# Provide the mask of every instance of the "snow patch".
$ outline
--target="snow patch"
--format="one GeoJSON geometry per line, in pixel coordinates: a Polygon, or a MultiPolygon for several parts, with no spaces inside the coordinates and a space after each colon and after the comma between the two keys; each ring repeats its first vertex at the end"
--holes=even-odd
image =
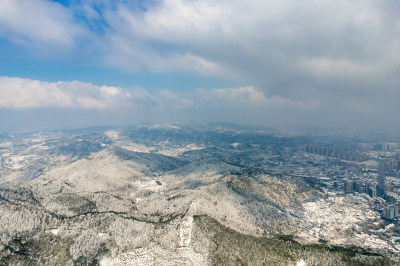
{"type": "Polygon", "coordinates": [[[120,137],[119,132],[115,130],[109,130],[105,132],[104,131],[104,135],[105,135],[112,140],[118,140],[120,137]]]}
{"type": "Polygon", "coordinates": [[[305,260],[301,260],[297,262],[296,265],[297,266],[307,266],[306,262],[303,261],[305,260]]]}
{"type": "Polygon", "coordinates": [[[59,229],[58,228],[56,229],[51,229],[50,232],[51,233],[56,236],[59,234],[59,229]]]}
{"type": "Polygon", "coordinates": [[[180,247],[188,247],[191,241],[192,228],[193,224],[193,216],[187,216],[189,217],[185,217],[182,222],[180,232],[180,247]]]}
{"type": "Polygon", "coordinates": [[[137,265],[200,265],[207,265],[206,257],[200,254],[189,248],[179,248],[176,250],[170,250],[159,247],[160,246],[151,245],[148,247],[142,248],[138,248],[130,252],[123,253],[113,258],[105,258],[101,259],[100,264],[102,266],[114,266],[137,265]]]}
{"type": "Polygon", "coordinates": [[[232,145],[235,149],[236,148],[241,144],[236,142],[235,143],[231,143],[231,147],[232,145]]]}

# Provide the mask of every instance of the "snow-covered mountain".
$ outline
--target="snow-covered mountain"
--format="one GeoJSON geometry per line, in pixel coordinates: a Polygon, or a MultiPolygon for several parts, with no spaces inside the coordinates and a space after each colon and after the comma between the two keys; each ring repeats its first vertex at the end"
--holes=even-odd
{"type": "MultiPolygon", "coordinates": [[[[0,136],[0,264],[11,265],[223,265],[295,265],[299,261],[321,265],[393,264],[394,262],[379,253],[365,250],[362,241],[356,248],[347,246],[345,241],[340,242],[346,235],[338,236],[337,241],[342,247],[321,244],[318,238],[311,241],[311,225],[319,226],[318,233],[327,231],[322,221],[314,222],[319,216],[317,205],[332,209],[335,202],[328,203],[322,188],[305,178],[282,174],[267,169],[269,164],[277,165],[276,151],[283,148],[283,144],[294,140],[235,129],[227,130],[226,126],[206,128],[183,127],[174,124],[135,127],[122,129],[112,128],[78,131],[37,132],[29,134],[0,136]]],[[[375,216],[369,212],[362,220],[353,222],[359,226],[377,221],[375,216]]]]}

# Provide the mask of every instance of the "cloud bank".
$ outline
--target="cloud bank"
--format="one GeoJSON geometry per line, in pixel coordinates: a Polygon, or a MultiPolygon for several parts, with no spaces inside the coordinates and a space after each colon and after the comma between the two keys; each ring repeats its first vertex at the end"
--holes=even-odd
{"type": "MultiPolygon", "coordinates": [[[[215,118],[208,110],[220,113],[221,120],[233,113],[240,119],[240,111],[252,112],[254,121],[266,124],[281,120],[317,125],[326,124],[345,126],[355,124],[366,126],[400,127],[397,117],[400,112],[398,101],[400,97],[400,2],[396,0],[313,1],[291,0],[276,1],[270,0],[174,0],[142,1],[76,0],[64,5],[48,0],[5,0],[0,2],[0,37],[25,47],[34,55],[39,50],[60,56],[65,49],[71,49],[90,63],[103,68],[116,68],[125,73],[172,73],[176,78],[188,74],[203,78],[215,77],[238,85],[230,88],[214,86],[192,90],[160,87],[147,98],[151,108],[170,111],[169,115],[174,119],[180,110],[203,110],[205,120],[215,118]],[[260,112],[268,113],[262,116],[260,112]]],[[[93,108],[102,109],[112,108],[122,102],[131,104],[136,102],[122,93],[127,89],[118,88],[120,94],[111,96],[96,86],[84,84],[78,85],[91,88],[80,90],[74,85],[59,85],[41,82],[48,92],[37,91],[37,95],[44,96],[29,104],[20,102],[14,97],[0,100],[3,108],[30,108],[38,106],[63,106],[89,109],[93,108]],[[52,103],[44,99],[53,98],[52,103]],[[71,86],[67,91],[63,86],[71,86]]],[[[19,95],[29,98],[34,90],[33,81],[25,81],[24,88],[19,87],[19,95]]],[[[2,89],[3,94],[16,95],[10,90],[2,89]]],[[[247,117],[242,117],[239,122],[249,119],[250,112],[247,117]]]]}
{"type": "Polygon", "coordinates": [[[97,110],[105,109],[126,107],[132,105],[145,103],[151,101],[151,96],[144,90],[137,88],[128,91],[119,87],[107,86],[96,86],[90,83],[86,83],[77,81],[67,82],[44,82],[37,80],[26,79],[22,78],[0,77],[0,108],[22,109],[43,108],[51,107],[58,108],[99,109],[97,110]]]}
{"type": "Polygon", "coordinates": [[[98,86],[88,83],[78,81],[66,82],[62,81],[56,82],[45,82],[37,80],[11,77],[0,77],[0,108],[21,109],[49,108],[65,108],[88,109],[113,109],[144,106],[165,110],[172,109],[180,109],[207,108],[212,105],[224,108],[233,108],[236,106],[240,106],[250,109],[261,109],[279,106],[289,106],[302,109],[319,108],[318,102],[302,102],[276,96],[272,97],[268,97],[260,90],[254,87],[248,87],[217,89],[208,90],[204,89],[198,89],[194,91],[183,93],[178,93],[170,90],[164,89],[153,95],[141,88],[126,89],[113,86],[98,86]]]}

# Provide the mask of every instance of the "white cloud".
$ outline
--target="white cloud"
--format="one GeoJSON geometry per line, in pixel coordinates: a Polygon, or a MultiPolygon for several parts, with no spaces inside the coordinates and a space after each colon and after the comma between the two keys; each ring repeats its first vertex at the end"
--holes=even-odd
{"type": "Polygon", "coordinates": [[[162,108],[171,109],[169,108],[176,109],[181,109],[190,108],[194,106],[195,104],[195,100],[199,100],[197,99],[192,99],[194,98],[192,94],[193,93],[182,93],[174,92],[170,90],[169,90],[164,89],[159,92],[159,99],[160,107],[162,108]]]}
{"type": "Polygon", "coordinates": [[[237,105],[238,104],[243,105],[247,105],[252,107],[255,106],[268,106],[273,102],[265,96],[263,92],[259,90],[254,87],[240,87],[242,88],[219,89],[215,89],[210,91],[202,90],[201,93],[207,98],[211,100],[224,103],[237,105]]]}
{"type": "Polygon", "coordinates": [[[16,43],[26,45],[37,45],[48,44],[66,47],[72,47],[76,39],[90,33],[75,21],[72,12],[61,4],[44,0],[0,0],[0,36],[4,36],[16,43]]]}
{"type": "Polygon", "coordinates": [[[303,109],[318,108],[319,104],[315,101],[306,101],[304,102],[278,96],[267,97],[262,91],[252,86],[235,88],[215,89],[210,90],[200,89],[188,92],[177,92],[165,89],[161,90],[153,96],[149,94],[146,90],[140,88],[136,88],[128,90],[123,88],[112,86],[96,86],[92,84],[78,81],[66,82],[45,82],[37,80],[11,77],[0,77],[0,108],[20,109],[50,107],[61,108],[99,109],[122,108],[137,106],[148,108],[156,107],[161,110],[188,109],[194,109],[199,110],[211,107],[228,108],[243,107],[250,110],[259,110],[272,107],[293,107],[303,109]]]}
{"type": "Polygon", "coordinates": [[[291,107],[305,109],[311,109],[320,107],[319,103],[314,100],[305,101],[295,100],[279,96],[275,96],[267,97],[264,92],[259,89],[252,86],[245,87],[224,89],[205,90],[201,90],[200,93],[205,99],[216,102],[216,103],[234,106],[244,106],[251,109],[257,108],[258,109],[274,107],[291,107]]]}
{"type": "Polygon", "coordinates": [[[282,107],[292,107],[310,109],[319,107],[319,103],[316,101],[301,101],[283,97],[279,96],[275,96],[267,97],[261,90],[251,86],[247,86],[249,87],[244,87],[228,89],[217,89],[209,91],[203,91],[207,96],[207,98],[212,98],[220,103],[224,103],[232,105],[244,105],[250,108],[254,108],[255,107],[259,108],[266,107],[264,108],[281,106],[282,107]]]}
{"type": "MultiPolygon", "coordinates": [[[[393,1],[337,1],[267,1],[251,0],[246,2],[235,0],[164,0],[148,5],[146,12],[140,12],[126,4],[120,3],[116,9],[105,10],[105,18],[111,27],[106,37],[114,41],[110,44],[111,53],[107,53],[107,58],[114,64],[131,70],[146,69],[157,71],[179,71],[186,70],[198,74],[217,75],[243,75],[248,78],[260,79],[260,69],[266,69],[283,64],[290,69],[290,63],[299,60],[321,59],[333,61],[341,61],[367,68],[376,65],[377,60],[392,60],[389,55],[400,39],[400,17],[392,12],[392,16],[387,16],[387,12],[394,8],[400,11],[399,6],[393,1]],[[214,68],[208,71],[196,66],[200,62],[176,59],[188,54],[218,67],[218,71],[214,68]],[[131,64],[125,64],[129,58],[131,64]]],[[[336,69],[327,68],[326,75],[333,76],[336,69]]],[[[264,76],[276,74],[271,71],[264,76]]]]}
{"type": "MultiPolygon", "coordinates": [[[[278,94],[293,87],[311,88],[310,79],[322,78],[327,82],[334,82],[338,79],[348,80],[348,76],[355,72],[354,81],[362,83],[366,80],[387,79],[386,73],[399,67],[398,47],[400,42],[400,6],[396,0],[383,1],[375,0],[300,1],[250,0],[245,2],[238,0],[166,0],[141,2],[92,0],[76,2],[68,7],[47,0],[2,0],[0,4],[0,34],[16,42],[39,45],[45,43],[63,46],[74,46],[83,35],[90,34],[91,41],[86,43],[85,51],[96,50],[106,66],[115,66],[130,71],[137,71],[190,73],[206,76],[216,76],[253,84],[269,93],[278,94]],[[85,17],[78,20],[77,14],[85,17]],[[145,11],[137,6],[144,5],[145,11]]],[[[355,86],[353,82],[348,87],[349,91],[355,86]]]]}
{"type": "Polygon", "coordinates": [[[375,67],[371,65],[366,65],[361,63],[348,61],[343,59],[319,58],[306,58],[308,59],[298,61],[299,66],[298,67],[306,73],[311,76],[328,79],[334,78],[339,79],[351,79],[356,80],[361,78],[365,78],[378,74],[375,72],[380,70],[375,67]]]}
{"type": "Polygon", "coordinates": [[[319,108],[320,104],[314,100],[302,101],[276,96],[267,97],[261,90],[251,86],[246,87],[215,89],[210,90],[200,89],[190,92],[181,93],[165,90],[160,91],[159,96],[159,102],[166,108],[170,107],[179,109],[188,108],[206,109],[211,107],[226,108],[232,109],[237,108],[259,111],[273,107],[286,107],[305,109],[312,109],[319,108]]]}
{"type": "MultiPolygon", "coordinates": [[[[72,93],[58,84],[46,85],[46,92],[39,90],[32,97],[21,90],[20,96],[8,90],[6,95],[15,95],[15,98],[1,97],[0,102],[2,107],[22,108],[27,105],[36,106],[56,106],[45,99],[51,98],[61,106],[73,106],[81,108],[108,108],[121,101],[132,102],[150,102],[161,110],[169,109],[184,110],[224,110],[250,110],[254,111],[280,107],[284,111],[269,113],[270,117],[280,114],[288,116],[296,115],[286,110],[308,109],[302,119],[314,121],[312,116],[337,117],[331,121],[354,120],[363,116],[363,105],[377,114],[374,120],[384,120],[386,114],[399,114],[400,82],[398,71],[400,67],[400,5],[398,0],[335,0],[281,0],[184,0],[122,1],[100,0],[72,1],[68,7],[47,0],[2,0],[0,4],[0,36],[16,42],[32,45],[34,52],[40,46],[55,45],[58,55],[66,47],[75,47],[87,32],[91,32],[90,41],[82,43],[83,49],[77,49],[77,58],[82,54],[82,62],[90,65],[100,62],[103,67],[117,67],[129,72],[150,73],[177,73],[171,77],[179,79],[182,73],[196,76],[217,77],[206,81],[208,89],[176,92],[175,88],[170,88],[152,96],[144,92],[134,92],[112,87],[96,88],[93,94],[72,93]],[[234,88],[210,89],[214,83],[251,84],[255,87],[230,85],[234,88]],[[359,116],[353,116],[354,110],[360,110],[359,116]],[[313,108],[320,108],[321,112],[313,112],[313,108]]],[[[366,124],[371,116],[364,116],[366,124]]],[[[34,82],[27,82],[30,88],[34,82]]]]}
{"type": "Polygon", "coordinates": [[[54,82],[54,83],[28,79],[7,77],[0,77],[0,108],[22,109],[47,107],[66,108],[99,109],[119,108],[143,104],[147,104],[152,103],[153,99],[147,92],[140,88],[136,88],[129,91],[118,87],[106,86],[96,86],[90,83],[86,83],[77,81],[67,82],[54,82]]]}

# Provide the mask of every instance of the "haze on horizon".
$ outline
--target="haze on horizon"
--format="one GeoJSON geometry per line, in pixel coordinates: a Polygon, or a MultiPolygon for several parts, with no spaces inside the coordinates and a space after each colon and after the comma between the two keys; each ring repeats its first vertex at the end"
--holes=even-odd
{"type": "Polygon", "coordinates": [[[400,130],[400,104],[400,2],[396,0],[314,1],[287,0],[283,1],[191,0],[112,1],[108,0],[1,0],[0,5],[0,131],[64,128],[103,125],[163,122],[224,122],[273,127],[322,127],[388,131],[400,130]]]}

